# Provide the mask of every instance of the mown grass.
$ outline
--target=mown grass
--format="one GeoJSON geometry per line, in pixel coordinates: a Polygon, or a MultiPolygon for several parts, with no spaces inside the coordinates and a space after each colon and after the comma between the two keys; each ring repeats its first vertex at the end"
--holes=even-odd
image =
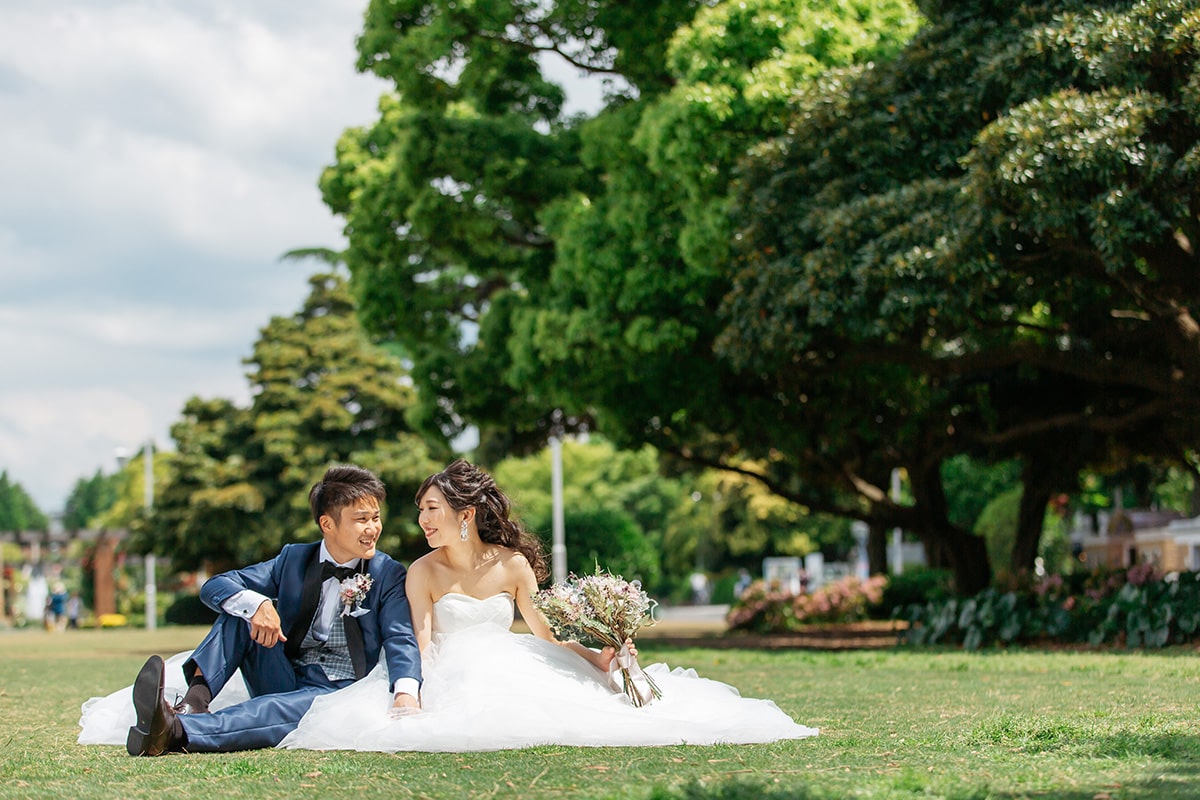
{"type": "Polygon", "coordinates": [[[75,744],[80,703],[129,684],[148,653],[172,653],[194,645],[203,631],[190,627],[156,631],[15,632],[0,634],[0,798],[228,797],[235,798],[345,797],[364,798],[627,798],[665,800],[781,800],[785,798],[1067,798],[1188,798],[1200,795],[1200,662],[1191,649],[1139,653],[898,651],[834,653],[738,651],[667,647],[645,640],[643,662],[664,660],[734,684],[747,696],[770,697],[797,720],[823,729],[819,738],[765,745],[589,749],[550,747],[494,753],[442,754],[381,754],[278,751],[133,759],[118,747],[86,747],[75,744]]]}

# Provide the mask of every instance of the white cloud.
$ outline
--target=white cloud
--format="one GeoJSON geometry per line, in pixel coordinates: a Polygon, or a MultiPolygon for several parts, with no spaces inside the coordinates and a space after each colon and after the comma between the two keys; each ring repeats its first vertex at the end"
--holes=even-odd
{"type": "Polygon", "coordinates": [[[53,4],[0,0],[0,117],[0,336],[8,379],[0,383],[0,466],[47,510],[57,510],[76,479],[112,467],[115,447],[135,448],[150,435],[167,445],[167,430],[189,395],[247,400],[242,360],[271,316],[295,312],[306,292],[312,265],[279,264],[278,255],[296,246],[341,246],[340,226],[321,202],[316,183],[342,129],[371,120],[383,83],[355,73],[353,44],[366,0],[165,3],[148,0],[62,0],[53,4]]]}

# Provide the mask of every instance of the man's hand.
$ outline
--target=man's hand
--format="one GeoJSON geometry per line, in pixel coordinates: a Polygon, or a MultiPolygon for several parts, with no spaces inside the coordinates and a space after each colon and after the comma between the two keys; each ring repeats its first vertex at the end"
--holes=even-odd
{"type": "Polygon", "coordinates": [[[269,600],[261,603],[250,620],[251,636],[252,640],[261,645],[269,648],[273,647],[279,642],[287,640],[282,631],[279,616],[273,604],[269,600]]]}
{"type": "Polygon", "coordinates": [[[407,693],[397,693],[394,697],[393,704],[390,710],[389,714],[391,718],[395,719],[420,712],[420,707],[418,699],[407,693]]]}

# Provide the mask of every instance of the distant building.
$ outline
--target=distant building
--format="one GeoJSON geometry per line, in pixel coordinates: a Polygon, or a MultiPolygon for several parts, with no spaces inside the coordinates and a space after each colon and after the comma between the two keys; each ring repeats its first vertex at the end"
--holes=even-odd
{"type": "Polygon", "coordinates": [[[1125,568],[1141,563],[1151,563],[1164,572],[1200,570],[1200,518],[1185,518],[1180,512],[1145,509],[1120,509],[1110,514],[1098,514],[1095,526],[1089,517],[1077,514],[1075,528],[1071,535],[1073,549],[1081,563],[1089,568],[1125,568]]]}

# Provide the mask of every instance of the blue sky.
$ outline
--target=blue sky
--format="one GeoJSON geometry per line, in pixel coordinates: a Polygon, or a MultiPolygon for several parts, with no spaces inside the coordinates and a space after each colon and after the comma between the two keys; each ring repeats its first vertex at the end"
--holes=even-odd
{"type": "Polygon", "coordinates": [[[0,297],[0,345],[4,352],[4,379],[0,383],[0,466],[47,511],[58,511],[77,478],[115,469],[117,448],[137,449],[150,436],[169,449],[168,429],[191,395],[249,401],[242,360],[271,316],[294,313],[304,297],[312,264],[278,261],[281,253],[300,246],[343,246],[339,223],[322,204],[315,184],[343,128],[370,122],[384,83],[355,71],[354,41],[367,0],[221,0],[196,3],[141,0],[0,0],[0,297]]]}

